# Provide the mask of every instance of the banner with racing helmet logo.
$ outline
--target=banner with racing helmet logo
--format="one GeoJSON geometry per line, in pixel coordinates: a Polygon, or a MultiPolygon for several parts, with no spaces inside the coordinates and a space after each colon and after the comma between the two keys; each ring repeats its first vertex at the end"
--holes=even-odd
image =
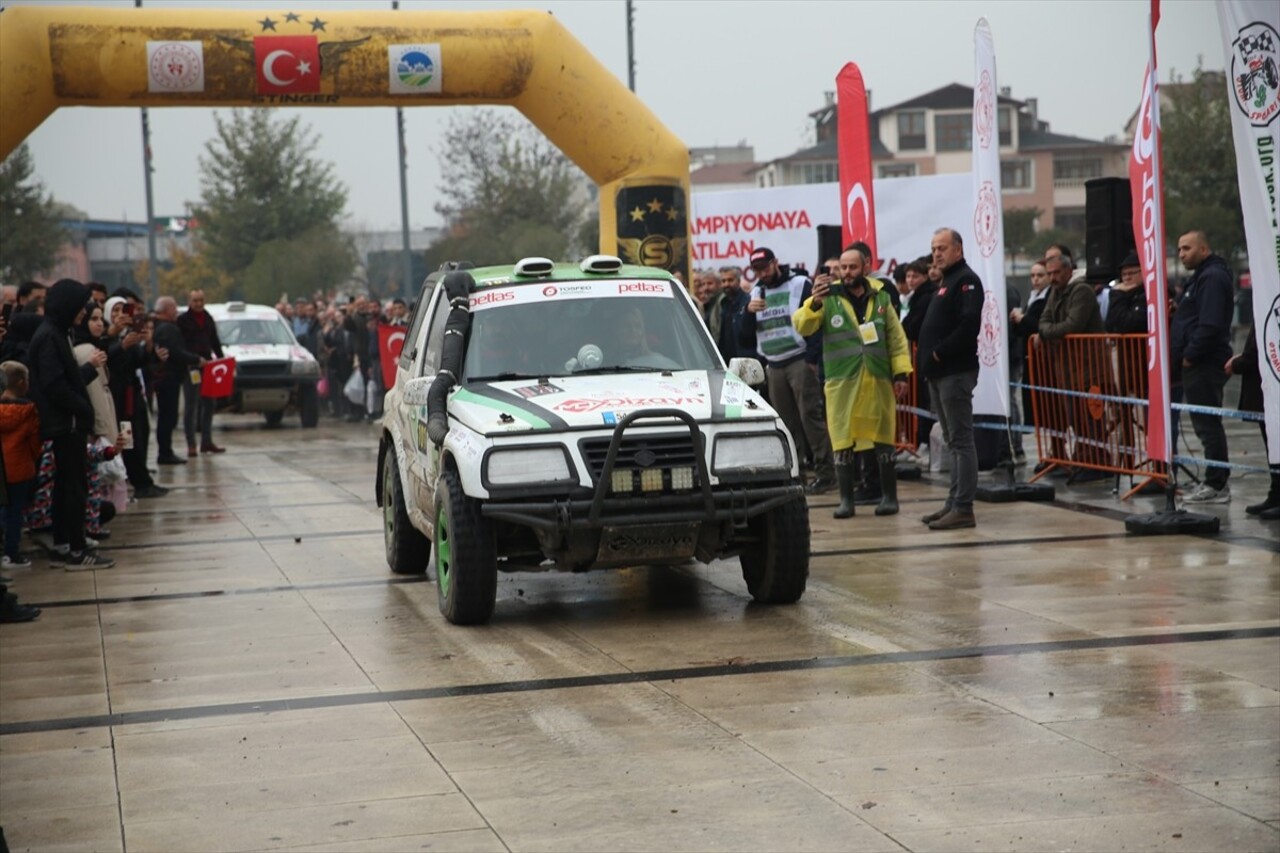
{"type": "Polygon", "coordinates": [[[1280,464],[1280,209],[1277,162],[1280,152],[1280,20],[1280,6],[1272,0],[1218,0],[1218,10],[1222,33],[1241,201],[1252,281],[1253,302],[1270,464],[1280,464]]]}

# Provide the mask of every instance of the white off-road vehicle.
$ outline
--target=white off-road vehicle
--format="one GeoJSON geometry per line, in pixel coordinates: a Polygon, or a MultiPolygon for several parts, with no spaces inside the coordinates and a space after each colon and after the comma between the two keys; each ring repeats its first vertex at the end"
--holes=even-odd
{"type": "Polygon", "coordinates": [[[321,369],[315,357],[298,342],[289,324],[274,307],[234,301],[208,305],[206,309],[215,322],[225,355],[236,358],[235,389],[232,397],[218,403],[220,408],[239,413],[262,413],[269,425],[278,426],[288,409],[299,412],[301,427],[316,427],[319,417],[319,399],[317,389],[321,369]]]}
{"type": "Polygon", "coordinates": [[[808,514],[793,442],[777,413],[749,387],[762,379],[760,366],[752,359],[735,359],[727,370],[684,287],[662,269],[624,265],[615,257],[594,256],[575,266],[532,257],[513,265],[475,269],[451,264],[425,281],[398,362],[396,383],[386,396],[375,490],[384,513],[386,556],[393,573],[425,573],[433,550],[440,610],[454,624],[483,623],[493,614],[498,571],[585,570],[738,556],[749,593],[759,602],[784,603],[798,601],[807,582],[810,548],[808,514]]]}

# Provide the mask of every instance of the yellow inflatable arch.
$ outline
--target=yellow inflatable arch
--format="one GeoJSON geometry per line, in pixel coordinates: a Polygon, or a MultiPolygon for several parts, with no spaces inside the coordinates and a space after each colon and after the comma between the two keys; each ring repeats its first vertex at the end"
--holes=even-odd
{"type": "Polygon", "coordinates": [[[549,13],[533,11],[244,11],[221,9],[43,7],[17,6],[0,13],[0,159],[6,156],[49,115],[60,106],[425,106],[495,104],[515,106],[600,186],[600,250],[632,262],[688,273],[688,153],[683,144],[549,13]]]}

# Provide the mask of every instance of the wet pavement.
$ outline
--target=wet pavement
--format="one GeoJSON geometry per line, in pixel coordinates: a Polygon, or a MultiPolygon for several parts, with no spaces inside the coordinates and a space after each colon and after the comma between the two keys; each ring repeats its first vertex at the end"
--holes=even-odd
{"type": "MultiPolygon", "coordinates": [[[[492,624],[460,629],[443,621],[432,584],[389,574],[373,492],[376,428],[322,421],[319,430],[265,429],[255,418],[219,418],[218,439],[230,452],[159,472],[171,495],[137,504],[111,524],[112,571],[15,570],[17,593],[46,609],[37,623],[0,626],[0,821],[12,850],[461,850],[885,850],[1280,850],[1280,526],[1244,515],[1267,489],[1261,473],[1233,479],[1234,503],[1204,509],[1224,519],[1218,537],[1129,537],[1123,515],[1158,508],[1162,498],[1117,499],[1108,482],[1062,486],[1054,504],[979,504],[977,529],[931,533],[917,520],[945,494],[941,478],[903,483],[901,515],[832,520],[833,496],[812,498],[813,555],[808,593],[795,607],[751,605],[736,561],[584,574],[504,574],[492,624]]],[[[1233,455],[1246,456],[1250,424],[1232,429],[1233,455]]]]}

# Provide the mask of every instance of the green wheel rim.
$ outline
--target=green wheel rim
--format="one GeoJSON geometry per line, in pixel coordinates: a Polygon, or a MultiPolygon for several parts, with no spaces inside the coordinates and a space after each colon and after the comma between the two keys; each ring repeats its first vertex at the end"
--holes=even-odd
{"type": "Polygon", "coordinates": [[[451,541],[444,507],[442,506],[438,514],[436,529],[436,559],[437,579],[439,594],[442,599],[447,599],[450,591],[452,562],[451,555],[451,541]]]}

